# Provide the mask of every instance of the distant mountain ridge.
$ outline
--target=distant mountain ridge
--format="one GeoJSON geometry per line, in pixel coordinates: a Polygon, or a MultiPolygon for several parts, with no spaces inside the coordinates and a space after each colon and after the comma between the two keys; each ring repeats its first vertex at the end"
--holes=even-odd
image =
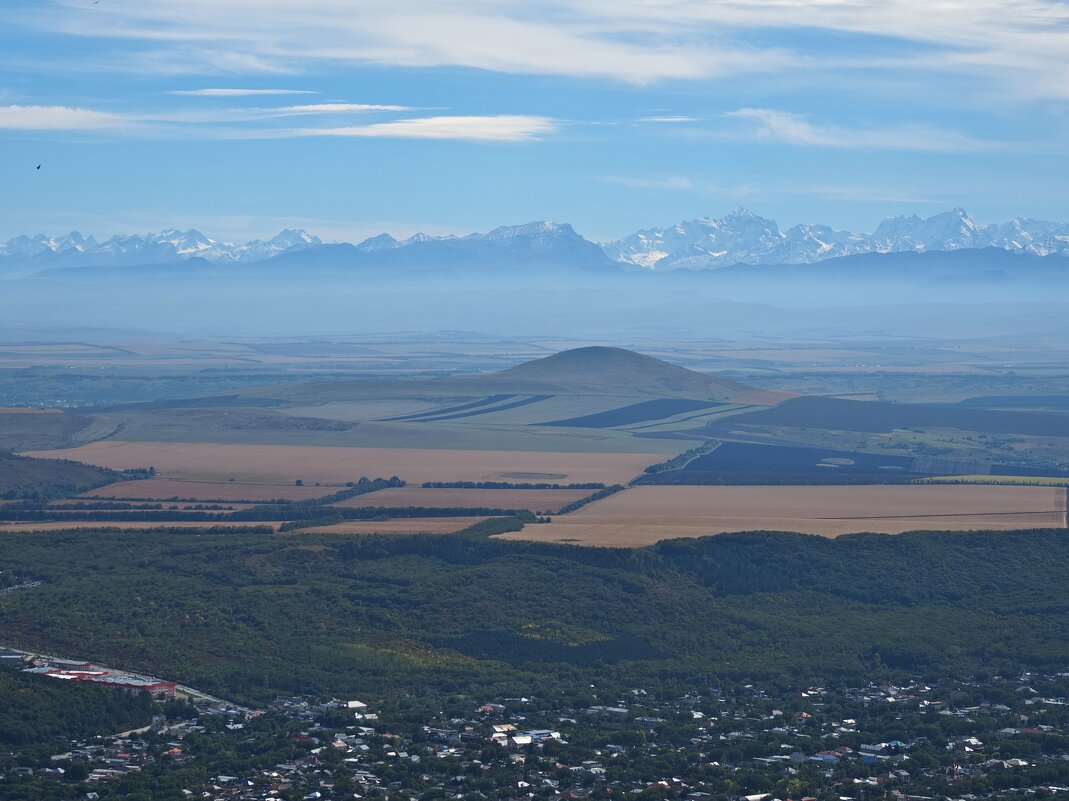
{"type": "Polygon", "coordinates": [[[912,215],[885,219],[871,235],[838,230],[824,225],[798,225],[782,232],[775,222],[740,208],[723,217],[690,220],[668,228],[645,230],[602,246],[606,253],[616,261],[648,269],[708,269],[737,265],[809,264],[835,258],[871,253],[901,253],[993,248],[1039,256],[1060,255],[1069,257],[1069,224],[1039,221],[1018,217],[1008,222],[979,226],[960,208],[925,218],[912,215]]]}
{"type": "Polygon", "coordinates": [[[74,231],[61,237],[18,236],[0,245],[0,272],[29,275],[39,271],[87,267],[102,268],[161,265],[240,266],[269,261],[279,269],[315,265],[423,268],[558,266],[569,269],[619,266],[660,271],[676,269],[704,270],[735,266],[811,264],[837,258],[873,254],[945,252],[991,248],[1035,256],[1069,256],[1069,223],[1044,222],[1018,217],[1008,222],[979,226],[960,208],[924,219],[915,215],[884,219],[872,234],[853,233],[818,224],[797,225],[782,232],[776,222],[740,208],[722,217],[694,219],[668,228],[645,230],[600,246],[579,235],[571,225],[546,221],[497,228],[482,234],[435,236],[420,233],[400,241],[385,232],[356,244],[328,243],[300,229],[287,229],[270,239],[239,244],[215,240],[194,229],[143,235],[118,235],[101,242],[74,231]]]}
{"type": "Polygon", "coordinates": [[[269,258],[284,252],[323,244],[322,240],[302,230],[286,229],[269,240],[255,240],[242,244],[227,243],[213,239],[195,229],[184,231],[169,229],[155,234],[139,235],[116,235],[102,242],[75,231],[60,237],[34,236],[19,236],[0,245],[0,256],[26,264],[38,264],[44,267],[98,266],[171,263],[197,257],[218,264],[251,263],[269,258]]]}
{"type": "Polygon", "coordinates": [[[454,262],[468,260],[478,267],[512,258],[519,264],[534,261],[556,260],[564,267],[590,266],[602,267],[614,264],[596,244],[582,237],[568,224],[543,221],[514,226],[501,226],[483,234],[475,233],[464,236],[435,236],[419,233],[400,241],[385,232],[356,244],[328,243],[300,229],[286,229],[271,239],[238,244],[212,239],[194,228],[187,231],[166,230],[156,234],[114,236],[102,242],[75,232],[62,236],[18,236],[0,245],[0,265],[43,270],[62,270],[67,268],[172,265],[190,262],[192,266],[248,265],[284,257],[277,266],[284,266],[288,262],[303,265],[309,262],[367,264],[363,256],[376,255],[376,265],[395,266],[421,260],[432,266],[436,259],[454,262]]]}

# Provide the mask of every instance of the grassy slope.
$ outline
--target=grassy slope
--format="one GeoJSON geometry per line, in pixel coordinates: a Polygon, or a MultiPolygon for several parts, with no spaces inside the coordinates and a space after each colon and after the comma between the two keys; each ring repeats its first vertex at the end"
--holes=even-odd
{"type": "Polygon", "coordinates": [[[65,414],[0,414],[0,450],[10,450],[14,451],[68,447],[74,444],[74,435],[93,423],[93,418],[83,415],[65,414]]]}
{"type": "Polygon", "coordinates": [[[0,596],[0,638],[155,671],[217,692],[249,698],[267,697],[278,691],[386,696],[420,689],[475,690],[502,683],[529,693],[543,683],[593,676],[640,680],[725,672],[738,677],[787,674],[831,676],[888,667],[941,674],[1029,667],[1064,669],[1069,662],[1069,594],[1062,567],[1069,559],[1069,535],[1053,532],[854,536],[832,541],[798,535],[737,535],[669,543],[639,551],[608,551],[492,541],[473,536],[356,538],[116,534],[11,536],[5,539],[5,568],[46,581],[43,587],[0,596]]]}
{"type": "Polygon", "coordinates": [[[65,460],[36,459],[14,455],[0,451],[0,498],[25,498],[37,496],[47,499],[65,497],[120,480],[121,476],[114,471],[65,460]]]}

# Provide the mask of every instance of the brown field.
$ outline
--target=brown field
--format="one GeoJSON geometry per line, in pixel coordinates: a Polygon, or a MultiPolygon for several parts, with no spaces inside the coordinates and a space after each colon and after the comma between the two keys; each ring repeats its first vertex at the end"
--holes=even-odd
{"type": "Polygon", "coordinates": [[[914,530],[1003,530],[1066,527],[1066,492],[1062,488],[1011,486],[884,485],[878,486],[647,486],[633,488],[592,504],[572,514],[554,519],[551,524],[529,525],[522,531],[500,536],[504,538],[608,547],[642,547],[662,540],[755,530],[791,531],[832,537],[857,532],[896,534],[914,530]]]}
{"type": "Polygon", "coordinates": [[[566,490],[479,489],[427,488],[416,486],[408,486],[400,488],[390,488],[342,501],[336,506],[361,508],[372,507],[394,508],[401,507],[449,508],[489,508],[527,510],[538,513],[554,513],[562,507],[593,494],[597,490],[566,490]]]}
{"type": "Polygon", "coordinates": [[[162,478],[126,481],[91,490],[81,495],[83,499],[109,499],[126,498],[150,501],[161,501],[174,497],[204,500],[233,501],[306,500],[332,494],[346,488],[338,485],[316,487],[312,485],[298,487],[293,484],[279,484],[236,482],[185,481],[162,478]]]}
{"type": "Polygon", "coordinates": [[[353,535],[388,534],[446,534],[460,531],[488,519],[481,517],[451,517],[447,518],[398,518],[385,521],[363,521],[353,520],[327,526],[299,530],[292,533],[299,534],[303,533],[353,535]]]}
{"type": "Polygon", "coordinates": [[[65,530],[87,530],[116,529],[145,531],[175,529],[206,529],[222,527],[231,527],[242,528],[267,526],[277,530],[281,523],[277,521],[259,522],[206,522],[202,521],[192,522],[187,521],[165,522],[96,521],[51,521],[47,522],[0,522],[0,533],[41,532],[65,530]]]}
{"type": "Polygon", "coordinates": [[[318,482],[345,482],[367,476],[371,478],[397,476],[416,484],[428,481],[491,481],[577,483],[623,483],[642,473],[646,466],[670,458],[671,454],[588,453],[337,447],[309,446],[139,442],[106,440],[71,449],[29,452],[33,457],[70,459],[118,469],[154,466],[163,477],[200,480],[291,483],[299,478],[307,484],[318,482]]]}
{"type": "Polygon", "coordinates": [[[59,409],[44,409],[20,407],[0,407],[0,414],[60,414],[63,412],[59,409]]]}

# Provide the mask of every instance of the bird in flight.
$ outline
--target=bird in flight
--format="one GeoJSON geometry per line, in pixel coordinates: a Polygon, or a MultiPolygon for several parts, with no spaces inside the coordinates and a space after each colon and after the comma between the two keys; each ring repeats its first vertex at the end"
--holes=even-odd
{"type": "Polygon", "coordinates": [[[39,171],[41,170],[42,166],[43,165],[39,164],[36,166],[36,170],[39,171]]]}

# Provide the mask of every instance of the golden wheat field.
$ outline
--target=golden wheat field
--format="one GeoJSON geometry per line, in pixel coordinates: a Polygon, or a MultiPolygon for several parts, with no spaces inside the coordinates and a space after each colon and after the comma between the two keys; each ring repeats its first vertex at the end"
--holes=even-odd
{"type": "Polygon", "coordinates": [[[1062,488],[1017,486],[880,485],[876,486],[642,486],[629,489],[545,524],[526,526],[523,531],[506,534],[501,538],[607,547],[640,547],[664,540],[752,530],[791,531],[832,537],[859,532],[895,534],[913,530],[1004,530],[1066,527],[1066,491],[1062,488]]]}
{"type": "Polygon", "coordinates": [[[190,481],[162,478],[126,481],[90,490],[82,495],[81,499],[133,499],[151,501],[163,501],[171,498],[194,499],[201,501],[240,501],[259,502],[273,500],[306,500],[325,496],[345,489],[344,485],[335,484],[323,486],[307,485],[297,487],[294,483],[282,484],[217,481],[190,481]]]}
{"type": "Polygon", "coordinates": [[[527,510],[538,513],[555,513],[561,508],[590,495],[597,490],[548,489],[544,490],[510,489],[426,488],[418,486],[407,486],[400,488],[390,488],[359,496],[340,502],[336,506],[358,508],[377,507],[388,508],[411,507],[466,509],[483,508],[498,509],[527,510]]]}
{"type": "Polygon", "coordinates": [[[366,476],[370,478],[397,476],[412,484],[434,481],[482,481],[622,484],[642,473],[645,467],[670,457],[666,454],[426,449],[151,442],[104,440],[71,449],[27,452],[34,457],[69,459],[117,469],[155,467],[162,477],[192,480],[292,483],[299,479],[306,483],[342,483],[366,476]]]}

